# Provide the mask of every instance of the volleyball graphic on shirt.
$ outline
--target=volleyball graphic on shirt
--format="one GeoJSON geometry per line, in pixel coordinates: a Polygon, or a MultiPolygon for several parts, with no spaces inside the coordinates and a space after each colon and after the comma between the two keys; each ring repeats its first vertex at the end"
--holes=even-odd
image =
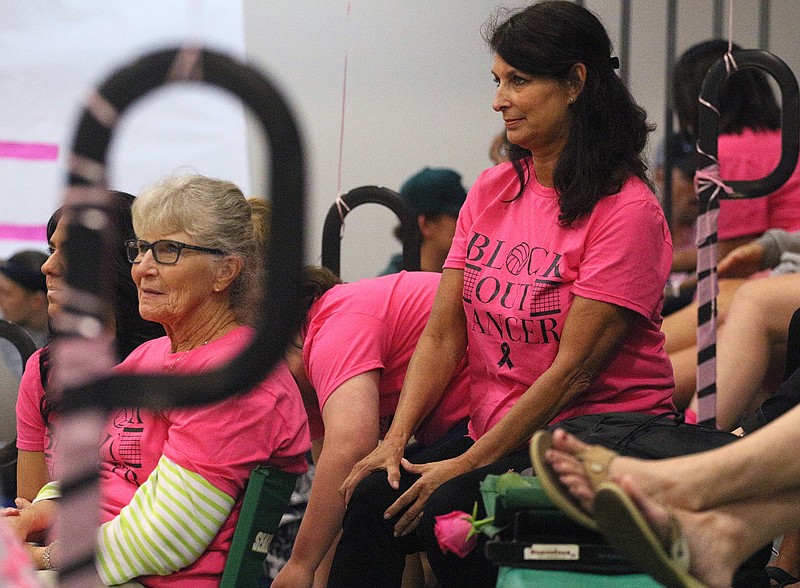
{"type": "Polygon", "coordinates": [[[524,242],[521,242],[510,251],[506,258],[505,264],[506,268],[513,276],[518,276],[529,261],[531,252],[528,244],[524,242]]]}

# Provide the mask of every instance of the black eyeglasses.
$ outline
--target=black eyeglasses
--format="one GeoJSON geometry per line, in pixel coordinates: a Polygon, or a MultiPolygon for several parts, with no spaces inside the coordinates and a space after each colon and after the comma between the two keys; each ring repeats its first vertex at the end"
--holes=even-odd
{"type": "Polygon", "coordinates": [[[152,251],[153,258],[157,263],[165,265],[173,265],[177,263],[183,250],[186,249],[218,255],[225,255],[225,252],[219,249],[196,246],[173,240],[158,240],[152,243],[139,239],[132,239],[125,242],[126,254],[128,259],[132,264],[141,262],[142,258],[148,251],[152,251]]]}

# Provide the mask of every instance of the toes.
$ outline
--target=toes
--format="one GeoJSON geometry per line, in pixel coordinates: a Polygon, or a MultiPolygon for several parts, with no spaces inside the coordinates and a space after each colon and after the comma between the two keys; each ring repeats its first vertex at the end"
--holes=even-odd
{"type": "Polygon", "coordinates": [[[586,479],[578,476],[570,475],[564,475],[559,477],[560,482],[567,487],[570,493],[581,501],[592,501],[595,493],[594,489],[587,483],[586,479]]]}
{"type": "Polygon", "coordinates": [[[555,450],[549,450],[546,455],[547,458],[554,470],[559,473],[570,473],[585,476],[585,469],[583,463],[570,454],[555,450]]]}
{"type": "Polygon", "coordinates": [[[589,446],[573,435],[561,429],[557,429],[553,435],[553,447],[566,453],[575,454],[584,450],[589,446]]]}

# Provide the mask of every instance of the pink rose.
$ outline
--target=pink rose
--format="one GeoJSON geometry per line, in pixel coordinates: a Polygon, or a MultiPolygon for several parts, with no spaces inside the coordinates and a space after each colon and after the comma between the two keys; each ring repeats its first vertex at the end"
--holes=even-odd
{"type": "Polygon", "coordinates": [[[477,543],[477,534],[483,532],[483,528],[493,523],[493,517],[477,520],[478,503],[475,502],[472,515],[462,511],[454,511],[445,515],[436,516],[434,531],[439,546],[443,553],[451,552],[462,558],[466,557],[475,547],[477,543]]]}
{"type": "Polygon", "coordinates": [[[443,553],[451,552],[462,558],[469,554],[475,547],[477,543],[477,536],[470,533],[473,528],[470,515],[462,511],[454,511],[450,513],[436,517],[434,531],[439,546],[443,553]]]}

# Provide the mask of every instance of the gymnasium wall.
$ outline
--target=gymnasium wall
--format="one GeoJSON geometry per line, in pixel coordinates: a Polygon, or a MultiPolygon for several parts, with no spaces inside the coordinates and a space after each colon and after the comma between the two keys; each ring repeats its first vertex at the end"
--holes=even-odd
{"type": "MultiPolygon", "coordinates": [[[[300,122],[307,151],[308,191],[307,261],[319,263],[323,220],[338,193],[373,183],[397,190],[407,177],[426,165],[452,167],[461,173],[467,188],[490,162],[487,151],[491,138],[502,129],[500,116],[491,109],[494,86],[490,72],[492,58],[481,37],[481,27],[498,6],[519,7],[527,3],[517,0],[172,0],[106,1],[82,0],[3,0],[0,17],[0,258],[20,248],[43,248],[43,226],[52,209],[61,202],[66,156],[78,111],[89,89],[117,66],[151,48],[197,39],[241,57],[269,74],[289,100],[300,122]],[[27,160],[14,149],[31,146],[27,160]]],[[[190,87],[151,95],[125,117],[112,147],[110,185],[134,193],[162,175],[189,170],[225,177],[239,183],[248,194],[265,194],[266,154],[258,129],[233,99],[207,88],[190,87]]],[[[631,90],[658,127],[651,140],[650,153],[663,135],[666,79],[666,0],[631,0],[630,57],[627,73],[631,90]]],[[[391,234],[396,223],[392,214],[378,205],[364,205],[348,215],[344,231],[342,266],[345,280],[375,275],[400,245],[391,234]]],[[[769,49],[800,72],[800,52],[793,23],[800,21],[800,2],[771,0],[769,49]]],[[[677,51],[710,37],[715,26],[713,0],[678,0],[677,51]]],[[[746,48],[758,47],[760,0],[734,0],[733,39],[746,48]]],[[[607,26],[615,45],[619,45],[621,0],[585,0],[607,26]]],[[[727,1],[723,30],[727,37],[727,1]]]]}
{"type": "MultiPolygon", "coordinates": [[[[492,58],[481,37],[481,27],[498,6],[521,7],[528,2],[479,0],[328,0],[322,1],[244,0],[247,55],[273,74],[291,98],[304,129],[309,155],[310,193],[308,258],[319,263],[322,223],[337,194],[364,185],[381,185],[397,190],[407,177],[425,165],[451,167],[462,173],[467,188],[490,162],[487,152],[490,139],[502,129],[501,116],[490,109],[494,86],[490,72],[492,58]],[[345,55],[348,61],[344,124],[342,125],[343,83],[345,55]]],[[[651,152],[663,135],[666,74],[666,0],[632,0],[630,50],[629,81],[632,92],[658,128],[651,138],[651,152]]],[[[392,214],[378,205],[363,205],[347,216],[342,247],[342,273],[346,280],[375,275],[400,245],[391,234],[396,223],[392,214]]],[[[770,48],[796,72],[800,71],[800,46],[796,43],[795,24],[800,18],[800,2],[771,0],[770,48]]],[[[713,35],[714,3],[710,0],[678,0],[676,52],[713,35]]],[[[735,0],[733,38],[745,48],[757,48],[759,37],[759,0],[735,0]]],[[[619,46],[621,0],[586,0],[585,5],[600,17],[619,46]]],[[[263,176],[263,156],[258,143],[251,135],[251,168],[254,179],[263,176]]],[[[727,37],[727,2],[724,9],[723,35],[727,37]]]]}

